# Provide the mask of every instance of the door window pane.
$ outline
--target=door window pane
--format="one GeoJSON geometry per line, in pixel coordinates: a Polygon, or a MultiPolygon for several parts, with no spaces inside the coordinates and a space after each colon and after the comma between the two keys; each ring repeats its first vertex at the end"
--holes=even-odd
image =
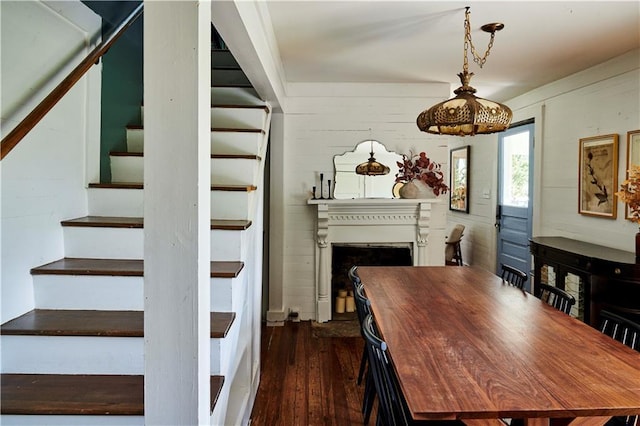
{"type": "Polygon", "coordinates": [[[523,207],[528,207],[529,197],[528,191],[529,187],[529,132],[525,131],[514,135],[506,136],[504,140],[502,153],[503,175],[501,192],[502,196],[501,204],[506,206],[523,207]]]}

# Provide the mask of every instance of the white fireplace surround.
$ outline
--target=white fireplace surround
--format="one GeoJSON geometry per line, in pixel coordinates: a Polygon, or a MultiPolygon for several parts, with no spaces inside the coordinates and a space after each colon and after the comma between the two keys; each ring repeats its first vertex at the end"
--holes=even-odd
{"type": "Polygon", "coordinates": [[[345,200],[323,199],[310,199],[308,205],[317,205],[315,262],[316,306],[316,322],[328,322],[332,315],[331,284],[332,244],[357,244],[394,245],[410,245],[413,255],[413,265],[419,266],[444,265],[446,214],[446,205],[442,199],[359,199],[345,200]]]}

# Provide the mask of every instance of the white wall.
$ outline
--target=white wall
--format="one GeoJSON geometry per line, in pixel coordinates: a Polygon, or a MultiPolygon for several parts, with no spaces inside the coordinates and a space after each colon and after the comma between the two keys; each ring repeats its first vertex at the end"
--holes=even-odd
{"type": "MultiPolygon", "coordinates": [[[[62,231],[59,220],[87,214],[85,186],[88,170],[85,166],[87,153],[86,142],[99,143],[100,66],[93,68],[67,95],[22,141],[0,164],[1,188],[1,317],[2,323],[33,308],[33,291],[30,268],[64,257],[62,231]]],[[[1,23],[2,133],[3,137],[78,63],[87,52],[92,38],[99,33],[101,19],[79,2],[1,1],[0,5],[1,23]]]]}
{"type": "MultiPolygon", "coordinates": [[[[640,128],[640,50],[635,50],[605,63],[549,84],[506,102],[514,111],[514,122],[535,117],[534,213],[533,236],[562,236],[629,251],[634,251],[634,237],[638,227],[624,219],[624,204],[618,202],[618,214],[615,220],[578,215],[578,147],[580,138],[609,134],[619,134],[618,183],[625,179],[626,159],[626,133],[640,128]]],[[[487,135],[480,138],[454,138],[451,147],[471,144],[470,197],[470,214],[449,213],[449,223],[457,222],[465,224],[467,228],[463,241],[463,256],[465,261],[491,270],[495,269],[495,230],[493,226],[496,201],[497,165],[497,135],[487,135]],[[481,198],[483,189],[490,189],[490,199],[481,198]]]]}
{"type": "MultiPolygon", "coordinates": [[[[333,179],[333,157],[353,149],[360,142],[370,138],[380,141],[390,150],[402,153],[425,151],[434,161],[448,163],[447,138],[420,132],[415,122],[417,116],[423,109],[451,95],[449,85],[423,85],[341,84],[291,85],[281,131],[277,139],[273,133],[271,141],[274,152],[283,152],[282,158],[272,158],[272,170],[282,170],[282,182],[272,181],[271,198],[282,198],[282,220],[272,220],[271,236],[282,240],[283,269],[278,281],[272,276],[270,283],[272,296],[274,286],[282,286],[285,315],[291,307],[299,310],[301,320],[315,318],[314,242],[315,206],[306,205],[313,186],[319,186],[319,173],[324,173],[325,197],[327,196],[326,179],[333,179]]],[[[279,175],[272,172],[272,178],[279,175]]]]}

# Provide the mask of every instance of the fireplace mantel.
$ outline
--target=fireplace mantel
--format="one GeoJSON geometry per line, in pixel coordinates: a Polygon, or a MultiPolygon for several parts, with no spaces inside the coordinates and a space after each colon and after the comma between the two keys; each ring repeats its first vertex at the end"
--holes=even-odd
{"type": "Polygon", "coordinates": [[[316,199],[309,199],[307,204],[317,206],[316,227],[315,269],[316,291],[316,320],[321,323],[330,320],[332,315],[331,282],[332,244],[343,244],[410,245],[413,255],[413,264],[417,266],[444,265],[446,214],[446,206],[443,199],[354,199],[350,200],[316,199]]]}

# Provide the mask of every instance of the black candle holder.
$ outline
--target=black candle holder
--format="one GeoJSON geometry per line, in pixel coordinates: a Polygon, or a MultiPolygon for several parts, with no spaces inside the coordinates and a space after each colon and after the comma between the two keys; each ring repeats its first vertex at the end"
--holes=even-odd
{"type": "Polygon", "coordinates": [[[324,199],[323,192],[323,183],[324,177],[323,173],[320,173],[320,186],[321,194],[319,198],[320,199],[324,199]]]}
{"type": "Polygon", "coordinates": [[[326,182],[328,182],[328,199],[332,199],[331,194],[331,181],[330,179],[326,182]]]}
{"type": "Polygon", "coordinates": [[[315,200],[316,198],[316,186],[313,186],[313,198],[311,198],[315,200]]]}

